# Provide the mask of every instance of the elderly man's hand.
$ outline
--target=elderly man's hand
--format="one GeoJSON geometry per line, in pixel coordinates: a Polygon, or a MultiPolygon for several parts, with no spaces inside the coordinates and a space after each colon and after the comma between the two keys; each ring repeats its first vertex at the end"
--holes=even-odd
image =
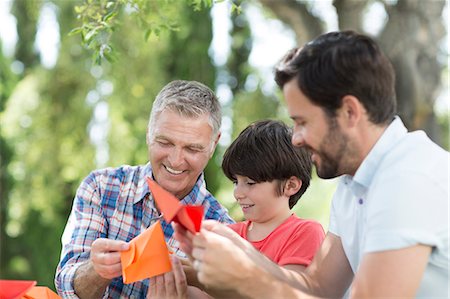
{"type": "Polygon", "coordinates": [[[90,256],[90,261],[96,273],[103,278],[108,279],[112,279],[121,275],[122,271],[121,263],[120,252],[129,249],[129,244],[123,241],[106,239],[104,238],[100,238],[95,240],[92,244],[90,256]]]}

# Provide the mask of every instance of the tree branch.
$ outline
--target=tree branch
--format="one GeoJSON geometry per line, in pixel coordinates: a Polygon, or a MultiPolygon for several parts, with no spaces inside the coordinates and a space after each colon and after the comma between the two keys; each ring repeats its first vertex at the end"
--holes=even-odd
{"type": "Polygon", "coordinates": [[[267,8],[272,11],[275,16],[291,28],[292,28],[295,33],[297,39],[297,43],[301,45],[313,39],[324,32],[324,23],[320,18],[316,17],[310,13],[305,3],[294,0],[259,0],[260,3],[267,8]]]}

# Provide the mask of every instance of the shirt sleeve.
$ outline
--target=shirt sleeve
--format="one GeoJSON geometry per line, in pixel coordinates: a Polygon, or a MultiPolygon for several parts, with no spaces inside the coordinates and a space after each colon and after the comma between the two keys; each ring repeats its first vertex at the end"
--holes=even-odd
{"type": "Polygon", "coordinates": [[[410,172],[401,176],[388,175],[381,178],[375,183],[373,196],[368,200],[372,206],[367,216],[368,226],[364,251],[369,252],[398,249],[421,244],[444,248],[447,244],[442,244],[444,239],[440,235],[448,235],[448,191],[445,190],[430,177],[423,174],[410,172]]]}
{"type": "Polygon", "coordinates": [[[314,221],[308,221],[302,225],[298,226],[294,233],[288,237],[285,245],[283,248],[283,257],[279,260],[278,264],[282,266],[290,264],[296,264],[306,266],[310,264],[325,237],[324,231],[321,225],[314,221]]]}
{"type": "Polygon", "coordinates": [[[211,196],[210,195],[207,199],[209,203],[209,207],[206,212],[205,215],[205,219],[213,219],[225,224],[231,224],[236,222],[229,216],[227,209],[220,205],[220,203],[215,199],[211,196]]]}
{"type": "Polygon", "coordinates": [[[102,214],[100,191],[95,176],[92,172],[81,184],[77,191],[68,223],[63,234],[61,258],[56,271],[55,284],[58,294],[64,298],[78,298],[75,294],[73,284],[75,273],[78,268],[81,264],[89,259],[91,246],[92,242],[97,238],[106,236],[106,222],[102,214]]]}

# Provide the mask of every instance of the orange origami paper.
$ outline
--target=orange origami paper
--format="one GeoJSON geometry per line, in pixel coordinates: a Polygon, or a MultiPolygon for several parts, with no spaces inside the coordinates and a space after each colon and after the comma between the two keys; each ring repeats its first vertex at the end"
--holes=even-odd
{"type": "Polygon", "coordinates": [[[61,299],[61,297],[47,287],[41,286],[35,286],[22,297],[22,299],[61,299]]]}
{"type": "Polygon", "coordinates": [[[123,282],[127,284],[171,271],[171,265],[169,257],[169,252],[165,242],[164,235],[160,222],[157,221],[142,233],[129,242],[130,248],[126,251],[121,251],[121,258],[123,282]]]}
{"type": "Polygon", "coordinates": [[[36,281],[13,280],[0,280],[0,299],[18,299],[22,297],[26,292],[34,286],[36,285],[36,281]]]}
{"type": "Polygon", "coordinates": [[[183,205],[175,196],[164,189],[157,184],[154,180],[147,178],[147,182],[149,186],[151,192],[156,203],[164,218],[168,223],[172,221],[176,222],[180,224],[188,230],[193,233],[198,232],[200,229],[203,216],[203,206],[183,205]]]}

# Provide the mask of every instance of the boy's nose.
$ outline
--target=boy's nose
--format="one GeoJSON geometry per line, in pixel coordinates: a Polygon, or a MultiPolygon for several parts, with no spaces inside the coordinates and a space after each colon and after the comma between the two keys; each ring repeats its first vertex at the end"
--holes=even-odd
{"type": "Polygon", "coordinates": [[[237,183],[234,187],[234,196],[237,201],[238,201],[243,198],[244,198],[244,194],[243,194],[241,189],[237,183]]]}

